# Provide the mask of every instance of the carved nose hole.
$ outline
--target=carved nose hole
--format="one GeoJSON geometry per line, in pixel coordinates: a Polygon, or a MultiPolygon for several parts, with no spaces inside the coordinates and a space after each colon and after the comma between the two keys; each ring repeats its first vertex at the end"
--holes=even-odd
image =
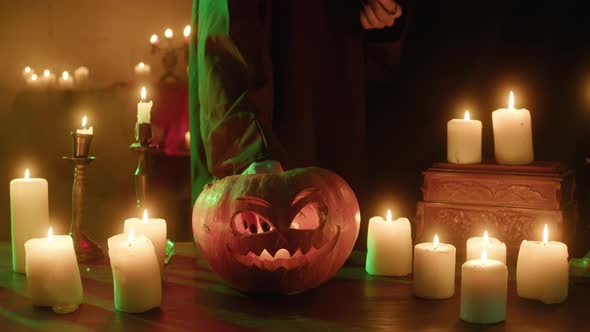
{"type": "Polygon", "coordinates": [[[238,233],[242,235],[252,235],[270,232],[275,229],[271,222],[267,219],[254,212],[250,211],[242,211],[235,214],[233,222],[233,226],[234,230],[238,233]]]}
{"type": "Polygon", "coordinates": [[[296,215],[291,223],[290,228],[292,229],[307,230],[311,230],[316,229],[322,225],[325,221],[327,217],[327,210],[318,203],[314,202],[310,202],[300,209],[296,215]]]}

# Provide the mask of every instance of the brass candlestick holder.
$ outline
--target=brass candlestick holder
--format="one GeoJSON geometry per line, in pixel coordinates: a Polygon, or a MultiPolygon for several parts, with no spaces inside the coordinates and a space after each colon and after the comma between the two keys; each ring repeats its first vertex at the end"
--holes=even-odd
{"type": "Polygon", "coordinates": [[[138,163],[134,174],[135,178],[136,204],[137,208],[144,208],[147,206],[148,196],[149,176],[151,173],[151,152],[157,148],[157,145],[151,144],[149,141],[152,135],[150,123],[142,123],[137,125],[136,142],[130,145],[130,149],[138,154],[138,163]]]}
{"type": "Polygon", "coordinates": [[[80,134],[75,132],[71,132],[72,140],[72,156],[64,156],[63,159],[69,160],[74,167],[74,176],[72,190],[72,217],[70,229],[70,235],[73,239],[75,252],[76,252],[78,261],[82,263],[89,263],[103,260],[104,256],[100,247],[85,235],[81,227],[85,210],[84,201],[84,192],[86,173],[86,167],[96,158],[89,155],[90,144],[94,135],[80,134]]]}

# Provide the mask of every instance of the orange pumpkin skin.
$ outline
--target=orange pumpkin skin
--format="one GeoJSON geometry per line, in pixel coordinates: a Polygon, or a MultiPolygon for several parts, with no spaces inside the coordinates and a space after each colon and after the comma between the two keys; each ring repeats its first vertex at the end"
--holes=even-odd
{"type": "Polygon", "coordinates": [[[320,168],[310,167],[275,173],[229,176],[207,185],[197,199],[193,211],[192,225],[194,238],[203,258],[208,262],[209,266],[233,287],[249,292],[295,293],[318,286],[333,276],[342,266],[350,254],[358,235],[360,223],[360,213],[358,203],[353,191],[345,181],[333,172],[320,168]]]}

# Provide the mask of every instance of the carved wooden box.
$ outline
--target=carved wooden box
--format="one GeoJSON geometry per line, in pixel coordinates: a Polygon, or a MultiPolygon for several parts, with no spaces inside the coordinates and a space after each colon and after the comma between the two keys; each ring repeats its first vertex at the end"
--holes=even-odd
{"type": "Polygon", "coordinates": [[[562,164],[551,162],[538,162],[526,166],[505,166],[494,164],[463,165],[459,164],[437,163],[424,172],[423,201],[418,202],[416,220],[416,238],[418,242],[431,241],[435,233],[439,234],[441,241],[455,245],[457,249],[459,262],[465,258],[466,241],[470,236],[481,236],[485,228],[492,236],[505,242],[507,246],[509,261],[513,263],[517,256],[522,239],[541,240],[543,225],[547,222],[551,239],[563,241],[571,246],[577,220],[577,206],[574,197],[575,186],[574,173],[562,164]]]}

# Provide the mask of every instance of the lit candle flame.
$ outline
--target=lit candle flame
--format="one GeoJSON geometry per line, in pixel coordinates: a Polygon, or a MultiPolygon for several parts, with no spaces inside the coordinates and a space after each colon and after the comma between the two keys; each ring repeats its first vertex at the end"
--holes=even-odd
{"type": "Polygon", "coordinates": [[[147,223],[148,219],[148,216],[147,209],[144,209],[143,216],[143,223],[147,223]]]}
{"type": "Polygon", "coordinates": [[[132,242],[134,239],[134,229],[132,228],[131,227],[128,235],[128,244],[130,248],[132,243],[132,242]]]}
{"type": "Polygon", "coordinates": [[[487,230],[484,231],[483,240],[485,244],[489,244],[490,243],[489,240],[489,236],[487,230]]]}
{"type": "Polygon", "coordinates": [[[27,68],[26,66],[24,70],[25,72],[26,73],[30,73],[31,71],[31,69],[28,65],[27,68]]]}
{"type": "Polygon", "coordinates": [[[172,29],[168,28],[169,29],[166,29],[164,33],[165,37],[169,39],[173,37],[173,33],[172,29]]]}
{"type": "Polygon", "coordinates": [[[512,91],[510,91],[509,98],[508,109],[512,111],[514,110],[514,95],[512,91]]]}
{"type": "Polygon", "coordinates": [[[48,233],[48,242],[51,243],[52,243],[53,239],[53,234],[52,227],[50,227],[48,233]]]}
{"type": "Polygon", "coordinates": [[[36,74],[32,74],[31,79],[31,80],[35,81],[39,78],[38,77],[36,74]]]}
{"type": "Polygon", "coordinates": [[[435,234],[433,241],[433,250],[436,250],[438,247],[440,243],[439,242],[439,238],[437,234],[435,234]]]}
{"type": "Polygon", "coordinates": [[[65,70],[62,74],[62,78],[65,80],[68,80],[69,78],[69,73],[66,71],[65,70]]]}
{"type": "Polygon", "coordinates": [[[466,110],[464,116],[464,120],[470,120],[470,114],[468,110],[466,110]]]}
{"type": "Polygon", "coordinates": [[[139,68],[143,69],[145,66],[146,65],[142,62],[141,62],[138,64],[139,68]]]}
{"type": "Polygon", "coordinates": [[[158,36],[155,34],[153,34],[150,38],[150,44],[156,44],[158,41],[158,36]]]}
{"type": "Polygon", "coordinates": [[[85,129],[87,125],[87,116],[83,116],[82,121],[82,128],[84,128],[85,129]]]}
{"type": "Polygon", "coordinates": [[[27,182],[30,178],[30,173],[28,168],[27,168],[24,173],[24,178],[27,182]]]}
{"type": "Polygon", "coordinates": [[[189,37],[191,32],[191,27],[190,25],[186,25],[184,28],[183,33],[184,37],[189,37]]]}
{"type": "Polygon", "coordinates": [[[45,77],[49,77],[51,73],[50,74],[50,70],[46,69],[45,69],[43,73],[43,74],[45,77]]]}
{"type": "Polygon", "coordinates": [[[548,227],[546,223],[544,226],[543,236],[542,239],[543,245],[545,245],[546,246],[548,242],[548,227]]]}
{"type": "Polygon", "coordinates": [[[482,264],[486,264],[488,259],[487,258],[487,251],[485,247],[483,247],[482,250],[481,258],[480,259],[482,263],[482,264]]]}
{"type": "Polygon", "coordinates": [[[142,102],[143,101],[147,100],[146,99],[147,91],[145,87],[142,87],[141,90],[140,94],[142,102]]]}
{"type": "Polygon", "coordinates": [[[386,215],[386,221],[388,222],[392,222],[392,215],[391,210],[388,209],[386,215]]]}

